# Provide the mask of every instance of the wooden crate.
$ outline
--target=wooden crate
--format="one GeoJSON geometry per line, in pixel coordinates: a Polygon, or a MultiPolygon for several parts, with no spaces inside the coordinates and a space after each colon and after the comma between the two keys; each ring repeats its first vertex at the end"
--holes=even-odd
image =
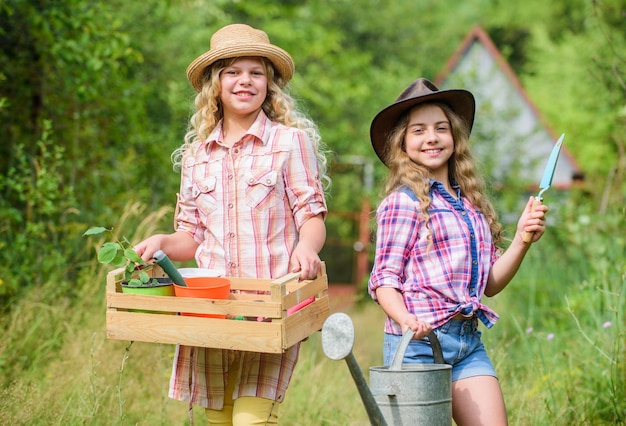
{"type": "MultiPolygon", "coordinates": [[[[107,275],[106,294],[106,322],[107,338],[111,339],[173,344],[273,353],[280,353],[322,328],[324,321],[329,315],[328,282],[324,263],[317,279],[298,281],[298,274],[290,274],[275,280],[228,277],[231,281],[231,293],[228,300],[185,298],[170,296],[147,296],[121,293],[123,268],[112,271],[107,275]],[[229,317],[242,316],[255,320],[241,320],[174,315],[180,312],[204,314],[221,314],[229,317]],[[314,301],[288,316],[287,310],[313,297],[314,301]],[[130,310],[145,310],[162,312],[168,314],[134,312],[130,310]],[[267,294],[251,294],[257,291],[270,292],[267,294]],[[265,318],[265,322],[256,321],[258,317],[265,318]]],[[[166,276],[162,269],[156,264],[149,273],[154,277],[166,276]]]]}

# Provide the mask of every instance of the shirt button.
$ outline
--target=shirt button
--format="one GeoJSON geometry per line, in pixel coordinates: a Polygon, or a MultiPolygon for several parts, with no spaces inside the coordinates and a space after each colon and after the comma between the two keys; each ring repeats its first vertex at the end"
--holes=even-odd
{"type": "Polygon", "coordinates": [[[266,179],[266,184],[269,184],[267,185],[271,184],[271,180],[270,179],[266,179]]]}
{"type": "Polygon", "coordinates": [[[234,152],[236,154],[240,153],[239,152],[239,149],[235,149],[234,152]]]}
{"type": "Polygon", "coordinates": [[[231,174],[229,174],[228,177],[229,180],[232,180],[233,179],[233,175],[231,174]]]}
{"type": "Polygon", "coordinates": [[[463,210],[462,215],[466,215],[466,212],[464,211],[463,210]]]}
{"type": "Polygon", "coordinates": [[[230,203],[229,205],[228,203],[228,208],[231,209],[234,207],[232,203],[230,203]]]}

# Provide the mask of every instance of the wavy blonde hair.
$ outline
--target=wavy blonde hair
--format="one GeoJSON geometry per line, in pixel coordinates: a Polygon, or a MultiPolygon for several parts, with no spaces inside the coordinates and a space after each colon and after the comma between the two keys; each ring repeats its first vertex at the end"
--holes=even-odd
{"type": "MultiPolygon", "coordinates": [[[[454,152],[448,161],[449,180],[456,182],[460,186],[461,192],[487,219],[495,246],[499,246],[502,240],[502,227],[492,204],[485,194],[485,184],[476,167],[469,145],[469,130],[466,123],[446,104],[437,102],[431,102],[427,104],[439,106],[450,122],[454,145],[454,152]]],[[[385,156],[385,161],[390,171],[383,194],[388,195],[403,186],[409,187],[415,194],[419,201],[429,234],[427,239],[431,239],[429,222],[430,218],[428,211],[432,201],[429,195],[430,186],[429,175],[429,170],[425,167],[412,161],[405,150],[405,136],[408,129],[409,115],[412,110],[428,103],[423,103],[405,113],[397,122],[387,139],[388,145],[385,156]]]]}
{"type": "MultiPolygon", "coordinates": [[[[319,167],[320,177],[323,187],[327,190],[330,185],[330,178],[327,173],[327,152],[315,123],[303,113],[299,111],[295,100],[288,92],[288,87],[275,71],[273,66],[269,60],[259,57],[265,68],[268,84],[267,96],[261,107],[269,119],[275,122],[304,131],[313,146],[319,167]]],[[[239,58],[230,58],[216,61],[204,71],[201,91],[194,97],[195,113],[191,116],[187,132],[184,138],[184,143],[172,153],[172,159],[175,169],[180,168],[184,153],[195,145],[202,143],[215,128],[224,115],[220,99],[221,86],[220,81],[220,73],[239,58]]]]}

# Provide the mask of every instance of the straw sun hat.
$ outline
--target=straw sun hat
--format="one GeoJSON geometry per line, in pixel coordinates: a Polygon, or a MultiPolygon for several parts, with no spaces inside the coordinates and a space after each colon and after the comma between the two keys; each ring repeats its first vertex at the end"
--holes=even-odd
{"type": "Polygon", "coordinates": [[[268,35],[264,32],[244,24],[231,24],[220,29],[211,37],[209,50],[194,60],[188,67],[186,72],[190,82],[198,93],[202,87],[202,77],[206,68],[216,61],[221,59],[241,57],[263,57],[269,59],[285,84],[292,78],[295,68],[291,56],[284,50],[270,43],[268,35]]]}
{"type": "Polygon", "coordinates": [[[468,127],[468,132],[472,130],[475,112],[475,99],[471,92],[462,89],[440,90],[431,82],[424,78],[419,78],[411,83],[398,97],[395,102],[378,113],[373,120],[370,129],[370,136],[373,148],[380,159],[385,163],[386,146],[388,143],[387,138],[401,116],[417,105],[427,102],[441,102],[446,104],[465,121],[468,127]]]}

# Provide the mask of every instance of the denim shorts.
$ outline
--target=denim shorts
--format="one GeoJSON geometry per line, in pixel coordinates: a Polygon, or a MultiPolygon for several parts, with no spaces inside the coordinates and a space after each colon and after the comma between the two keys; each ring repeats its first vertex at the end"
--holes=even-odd
{"type": "MultiPolygon", "coordinates": [[[[452,365],[452,381],[463,379],[475,376],[497,376],[495,371],[481,340],[481,333],[478,329],[478,321],[475,317],[469,320],[451,320],[434,330],[440,342],[445,363],[452,365]]],[[[433,353],[428,339],[424,338],[420,340],[412,340],[409,344],[403,360],[403,364],[434,363],[433,353]]],[[[402,335],[385,334],[383,348],[384,364],[387,366],[391,364],[402,335]]]]}

